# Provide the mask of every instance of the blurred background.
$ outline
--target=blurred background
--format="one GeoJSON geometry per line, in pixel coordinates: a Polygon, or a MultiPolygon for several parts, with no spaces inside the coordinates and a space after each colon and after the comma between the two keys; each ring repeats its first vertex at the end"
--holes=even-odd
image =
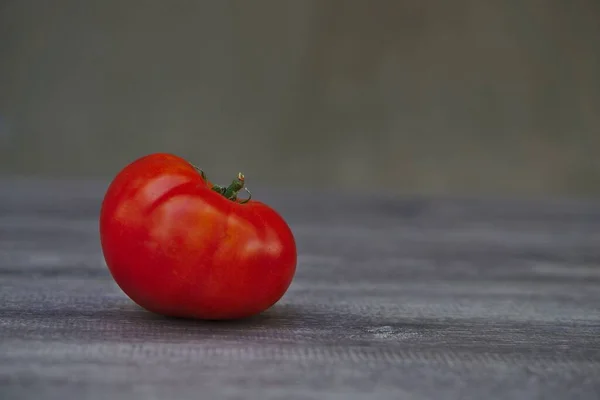
{"type": "Polygon", "coordinates": [[[323,0],[303,1],[17,0],[0,0],[0,175],[109,179],[129,161],[151,152],[174,152],[203,167],[214,180],[226,183],[240,170],[246,174],[249,186],[262,185],[335,188],[410,193],[600,197],[600,7],[598,0],[529,0],[379,1],[323,0]]]}

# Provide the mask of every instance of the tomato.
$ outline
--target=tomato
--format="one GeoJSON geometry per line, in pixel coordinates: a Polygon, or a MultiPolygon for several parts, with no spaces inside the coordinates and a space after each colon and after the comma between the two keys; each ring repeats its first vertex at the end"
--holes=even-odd
{"type": "Polygon", "coordinates": [[[240,174],[228,187],[220,187],[209,182],[202,171],[184,159],[173,154],[155,153],[135,160],[118,173],[108,188],[102,203],[100,218],[100,237],[103,254],[112,277],[125,294],[141,307],[149,311],[167,316],[216,320],[248,317],[260,313],[274,305],[287,291],[295,274],[297,258],[295,241],[291,229],[281,216],[269,206],[253,199],[239,200],[238,193],[244,186],[244,176],[240,174]]]}

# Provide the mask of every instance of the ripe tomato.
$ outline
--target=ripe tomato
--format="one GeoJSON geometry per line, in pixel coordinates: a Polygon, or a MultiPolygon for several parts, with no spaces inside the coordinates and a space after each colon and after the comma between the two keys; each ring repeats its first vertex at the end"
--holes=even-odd
{"type": "Polygon", "coordinates": [[[137,304],[152,312],[169,316],[205,319],[230,319],[247,317],[261,312],[272,306],[285,294],[295,274],[297,257],[294,237],[288,225],[280,215],[267,205],[251,199],[244,201],[238,199],[237,194],[244,186],[244,178],[241,174],[226,188],[211,184],[202,172],[184,159],[170,154],[158,153],[145,156],[126,166],[112,181],[103,200],[100,218],[100,234],[102,250],[111,275],[122,290],[137,304]]]}

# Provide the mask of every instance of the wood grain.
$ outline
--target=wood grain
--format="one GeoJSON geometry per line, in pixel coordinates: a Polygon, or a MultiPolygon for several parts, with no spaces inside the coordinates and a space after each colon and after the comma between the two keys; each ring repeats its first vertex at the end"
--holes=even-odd
{"type": "Polygon", "coordinates": [[[274,205],[290,223],[299,244],[299,266],[293,285],[281,302],[264,314],[244,321],[211,323],[162,318],[139,309],[114,284],[103,262],[98,240],[97,217],[105,182],[4,180],[0,182],[0,398],[89,399],[119,398],[336,399],[432,399],[599,398],[600,387],[600,204],[566,200],[522,200],[403,198],[334,195],[326,192],[281,192],[256,188],[253,194],[274,205]]]}

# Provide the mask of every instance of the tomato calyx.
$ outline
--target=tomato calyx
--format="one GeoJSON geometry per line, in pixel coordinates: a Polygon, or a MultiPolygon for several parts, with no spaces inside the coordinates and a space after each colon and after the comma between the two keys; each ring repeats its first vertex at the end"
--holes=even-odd
{"type": "Polygon", "coordinates": [[[232,181],[230,185],[226,187],[218,185],[213,185],[211,189],[219,193],[228,199],[232,201],[237,201],[237,197],[239,193],[242,189],[248,193],[249,197],[239,202],[240,204],[244,204],[251,200],[251,193],[245,186],[245,179],[244,175],[240,172],[236,178],[232,181]]]}
{"type": "MultiPolygon", "coordinates": [[[[248,198],[241,201],[239,201],[239,204],[244,204],[250,201],[252,196],[251,192],[245,187],[245,176],[240,172],[235,179],[231,182],[229,186],[224,186],[213,184],[210,189],[220,194],[229,200],[236,202],[238,202],[238,194],[242,189],[248,194],[248,198]]],[[[203,170],[198,167],[194,165],[194,168],[198,171],[205,182],[208,182],[206,174],[203,170]]]]}

